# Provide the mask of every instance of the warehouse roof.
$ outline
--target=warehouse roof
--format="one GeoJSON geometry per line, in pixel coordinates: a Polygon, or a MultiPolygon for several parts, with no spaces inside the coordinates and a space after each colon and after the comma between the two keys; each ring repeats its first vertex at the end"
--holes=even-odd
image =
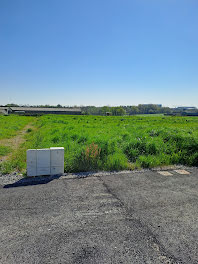
{"type": "Polygon", "coordinates": [[[0,108],[1,110],[8,109],[8,107],[0,106],[0,108]]]}
{"type": "Polygon", "coordinates": [[[48,108],[32,107],[11,107],[9,108],[13,111],[36,111],[34,112],[38,111],[47,112],[53,112],[51,111],[56,112],[81,112],[81,109],[79,108],[48,108]]]}

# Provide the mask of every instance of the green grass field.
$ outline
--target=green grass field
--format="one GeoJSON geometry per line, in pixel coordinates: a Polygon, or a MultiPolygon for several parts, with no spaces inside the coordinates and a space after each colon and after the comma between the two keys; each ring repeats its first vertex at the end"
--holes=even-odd
{"type": "MultiPolygon", "coordinates": [[[[31,148],[45,148],[55,146],[60,146],[65,148],[65,172],[95,171],[102,170],[118,170],[142,168],[150,168],[160,166],[175,164],[182,164],[192,166],[198,166],[198,117],[185,117],[149,116],[116,117],[92,116],[65,116],[49,115],[36,118],[33,118],[35,129],[26,133],[26,140],[19,149],[14,152],[10,161],[5,162],[0,165],[0,170],[5,173],[14,170],[23,170],[25,166],[26,149],[31,148]]],[[[12,128],[13,126],[13,117],[17,125],[21,127],[21,122],[24,122],[23,117],[14,117],[10,116],[6,118],[8,122],[7,128],[9,131],[9,119],[12,128]]],[[[0,118],[0,127],[2,122],[0,118]]]]}
{"type": "Polygon", "coordinates": [[[32,120],[34,119],[32,117],[20,116],[16,116],[12,115],[10,116],[0,116],[0,140],[10,138],[18,134],[16,133],[20,130],[32,120]]]}
{"type": "Polygon", "coordinates": [[[0,145],[0,157],[4,156],[10,153],[12,150],[10,147],[6,146],[4,146],[0,145]]]}

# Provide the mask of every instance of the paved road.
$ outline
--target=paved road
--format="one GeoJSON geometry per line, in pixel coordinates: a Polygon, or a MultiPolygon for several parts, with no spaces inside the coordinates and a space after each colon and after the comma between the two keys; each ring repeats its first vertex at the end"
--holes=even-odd
{"type": "Polygon", "coordinates": [[[63,177],[40,184],[35,182],[33,186],[26,182],[26,186],[9,185],[0,187],[0,263],[5,264],[40,263],[44,264],[55,263],[87,263],[102,264],[111,263],[115,264],[120,263],[198,263],[198,169],[194,168],[189,169],[190,174],[180,174],[174,171],[170,171],[170,175],[166,176],[153,171],[130,173],[123,173],[107,176],[92,176],[80,179],[63,177]]]}

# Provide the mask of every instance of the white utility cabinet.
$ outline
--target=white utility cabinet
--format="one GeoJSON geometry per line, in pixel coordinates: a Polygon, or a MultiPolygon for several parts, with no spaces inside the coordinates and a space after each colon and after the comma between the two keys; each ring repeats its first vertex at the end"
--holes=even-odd
{"type": "Polygon", "coordinates": [[[31,149],[27,150],[27,176],[33,176],[52,175],[60,174],[64,173],[64,148],[62,147],[52,147],[54,148],[46,149],[31,149]]]}
{"type": "Polygon", "coordinates": [[[37,150],[33,149],[29,149],[28,151],[27,149],[27,175],[30,176],[36,176],[37,172],[37,150]]]}
{"type": "Polygon", "coordinates": [[[55,166],[56,167],[64,165],[64,148],[62,147],[52,147],[50,148],[51,160],[51,166],[55,166]]]}
{"type": "Polygon", "coordinates": [[[37,149],[37,168],[50,168],[50,149],[37,149]]]}
{"type": "Polygon", "coordinates": [[[37,175],[35,176],[50,175],[51,170],[50,167],[50,149],[37,149],[37,175]]]}
{"type": "Polygon", "coordinates": [[[64,173],[64,148],[62,147],[52,147],[50,148],[51,160],[51,175],[61,174],[64,173]]]}

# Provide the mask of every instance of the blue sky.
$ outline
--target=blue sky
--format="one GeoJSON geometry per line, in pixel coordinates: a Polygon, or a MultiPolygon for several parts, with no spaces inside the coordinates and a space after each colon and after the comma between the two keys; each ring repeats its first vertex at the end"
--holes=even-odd
{"type": "Polygon", "coordinates": [[[100,105],[136,105],[142,103],[161,103],[167,106],[179,106],[183,105],[198,106],[198,0],[192,0],[55,0],[0,0],[0,104],[12,103],[25,104],[100,105]]]}

